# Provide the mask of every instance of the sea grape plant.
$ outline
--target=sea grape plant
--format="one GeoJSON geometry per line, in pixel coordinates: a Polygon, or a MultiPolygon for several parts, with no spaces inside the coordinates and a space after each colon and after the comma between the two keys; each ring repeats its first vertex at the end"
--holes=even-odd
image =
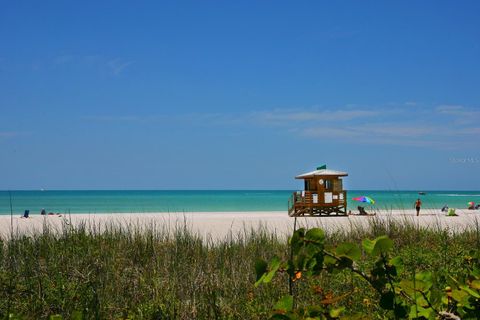
{"type": "Polygon", "coordinates": [[[385,312],[386,318],[399,319],[461,319],[477,319],[480,315],[480,255],[478,249],[473,251],[465,259],[467,274],[461,279],[455,279],[447,274],[448,285],[442,290],[433,285],[437,282],[435,271],[417,272],[413,270],[412,275],[407,277],[402,259],[392,255],[393,241],[386,236],[381,236],[373,240],[364,239],[361,248],[353,243],[342,243],[332,249],[326,249],[324,232],[317,228],[308,230],[300,228],[289,238],[290,256],[282,261],[279,257],[275,256],[269,262],[259,259],[256,263],[256,286],[270,282],[279,273],[287,273],[289,281],[289,294],[282,297],[274,306],[271,319],[347,319],[367,316],[362,314],[346,315],[344,307],[333,306],[344,297],[329,297],[328,301],[322,300],[314,305],[298,307],[294,287],[298,282],[325,274],[332,274],[342,270],[346,270],[359,277],[377,293],[377,303],[385,312]],[[361,269],[358,264],[364,255],[374,261],[370,268],[361,269]]]}

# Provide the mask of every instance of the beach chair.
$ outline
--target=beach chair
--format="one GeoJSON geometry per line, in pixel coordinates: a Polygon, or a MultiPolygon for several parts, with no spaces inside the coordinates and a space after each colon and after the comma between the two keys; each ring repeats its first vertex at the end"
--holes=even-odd
{"type": "Polygon", "coordinates": [[[29,218],[29,213],[30,211],[29,210],[25,210],[23,215],[22,218],[29,218]]]}

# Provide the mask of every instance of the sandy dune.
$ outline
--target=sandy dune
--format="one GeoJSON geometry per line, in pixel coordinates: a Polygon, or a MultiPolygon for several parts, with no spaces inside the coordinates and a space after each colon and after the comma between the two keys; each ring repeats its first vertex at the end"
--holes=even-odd
{"type": "MultiPolygon", "coordinates": [[[[110,226],[129,228],[161,228],[172,231],[179,227],[186,227],[193,232],[205,237],[210,237],[214,239],[222,239],[228,236],[263,227],[267,230],[281,236],[286,236],[293,230],[294,218],[289,217],[286,212],[188,212],[184,213],[156,213],[142,214],[138,213],[126,214],[75,214],[60,216],[49,216],[33,215],[29,218],[21,218],[17,216],[0,216],[0,235],[8,238],[11,233],[29,235],[40,232],[47,224],[52,230],[60,231],[66,226],[77,227],[82,224],[97,231],[101,231],[110,226]]],[[[299,226],[313,227],[318,226],[328,231],[349,230],[357,225],[366,227],[375,219],[382,221],[394,220],[404,223],[414,223],[423,227],[438,228],[447,228],[454,231],[480,225],[480,211],[457,210],[458,217],[448,217],[439,210],[422,210],[421,215],[416,218],[414,210],[402,210],[380,211],[374,216],[362,216],[352,215],[345,217],[312,217],[298,218],[297,222],[299,226]]]]}

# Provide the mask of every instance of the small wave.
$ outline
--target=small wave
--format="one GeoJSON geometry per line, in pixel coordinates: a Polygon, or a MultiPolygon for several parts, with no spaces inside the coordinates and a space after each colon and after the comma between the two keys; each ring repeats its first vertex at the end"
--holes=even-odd
{"type": "Polygon", "coordinates": [[[259,192],[257,193],[244,193],[244,195],[249,195],[247,196],[256,195],[270,195],[274,193],[266,192],[259,192]]]}
{"type": "Polygon", "coordinates": [[[441,196],[458,197],[480,197],[480,194],[437,194],[437,196],[441,196]]]}

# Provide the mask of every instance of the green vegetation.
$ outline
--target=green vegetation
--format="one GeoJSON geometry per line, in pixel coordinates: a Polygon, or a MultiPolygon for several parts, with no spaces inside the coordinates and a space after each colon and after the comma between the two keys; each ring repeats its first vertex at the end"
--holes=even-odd
{"type": "MultiPolygon", "coordinates": [[[[363,319],[394,318],[397,302],[410,301],[393,288],[400,287],[416,301],[418,284],[424,284],[425,294],[431,294],[431,302],[441,306],[447,285],[455,297],[473,305],[479,302],[468,293],[464,294],[460,286],[465,285],[475,293],[475,271],[480,245],[480,225],[455,233],[439,229],[424,229],[410,222],[402,223],[372,219],[369,228],[354,227],[346,232],[324,233],[317,229],[298,231],[292,239],[293,252],[286,241],[264,230],[249,230],[220,241],[206,240],[188,232],[185,227],[170,231],[153,226],[146,228],[111,226],[100,232],[100,227],[84,225],[74,229],[66,225],[59,233],[45,228],[43,233],[30,237],[15,235],[10,239],[0,239],[0,319],[266,319],[272,317],[300,317],[301,310],[318,309],[318,316],[325,314],[329,317],[362,315],[363,319]],[[371,277],[372,270],[377,270],[377,286],[358,273],[371,277]],[[315,244],[307,249],[305,240],[315,244]]],[[[411,300],[406,308],[407,316],[411,314],[411,300]]],[[[423,308],[425,304],[421,301],[418,307],[423,308]]],[[[454,305],[457,311],[464,307],[454,305]]]]}
{"type": "MultiPolygon", "coordinates": [[[[381,236],[373,240],[363,239],[362,246],[364,252],[374,264],[364,263],[363,267],[356,263],[361,261],[363,251],[356,244],[348,242],[341,243],[335,248],[325,249],[325,236],[323,230],[316,228],[308,230],[301,228],[290,237],[291,256],[283,262],[276,256],[268,263],[260,258],[256,263],[257,285],[271,282],[274,276],[280,272],[288,274],[290,293],[281,298],[274,307],[272,319],[355,319],[374,316],[365,310],[354,312],[345,312],[346,306],[334,306],[346,298],[347,294],[333,295],[322,297],[312,305],[296,306],[299,296],[293,288],[304,279],[310,279],[314,290],[319,286],[313,282],[322,275],[334,275],[340,272],[347,271],[376,292],[373,299],[380,308],[375,315],[391,319],[461,319],[477,319],[480,315],[480,256],[478,248],[470,251],[469,255],[465,257],[465,263],[458,278],[453,278],[452,273],[445,270],[425,271],[417,272],[413,267],[411,274],[403,272],[405,266],[401,256],[390,257],[394,242],[386,236],[381,236]]],[[[358,288],[354,284],[353,291],[358,288]]]]}

